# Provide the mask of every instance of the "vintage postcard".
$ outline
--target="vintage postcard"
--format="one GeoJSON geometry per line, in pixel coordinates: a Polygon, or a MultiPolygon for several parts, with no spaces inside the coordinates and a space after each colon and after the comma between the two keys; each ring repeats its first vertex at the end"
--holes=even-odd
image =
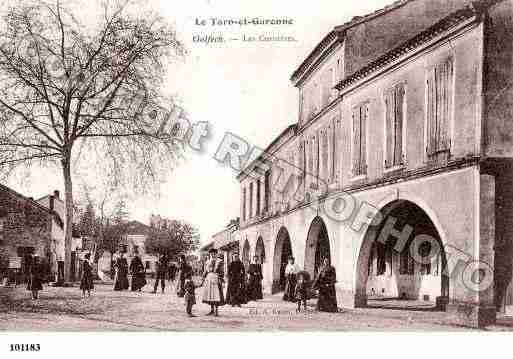
{"type": "Polygon", "coordinates": [[[511,331],[513,324],[513,0],[381,0],[298,2],[199,0],[192,1],[82,0],[5,0],[0,4],[0,330],[7,354],[41,351],[39,341],[11,341],[8,336],[31,332],[128,332],[415,331],[511,331]]]}

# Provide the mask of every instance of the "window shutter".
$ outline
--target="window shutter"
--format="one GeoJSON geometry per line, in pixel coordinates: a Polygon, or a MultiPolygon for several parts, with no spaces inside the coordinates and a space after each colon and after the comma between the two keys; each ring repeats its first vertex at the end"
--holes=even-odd
{"type": "Polygon", "coordinates": [[[442,106],[442,112],[443,114],[440,120],[440,149],[445,150],[449,149],[450,145],[449,136],[449,127],[450,113],[452,97],[452,74],[453,70],[452,66],[452,62],[450,59],[443,63],[441,74],[442,82],[441,84],[443,97],[442,106]]]}
{"type": "Polygon", "coordinates": [[[388,168],[393,165],[394,151],[394,101],[393,99],[394,95],[394,91],[387,91],[385,97],[385,111],[386,115],[385,117],[386,125],[385,123],[386,133],[386,150],[385,167],[388,168]]]}
{"type": "Polygon", "coordinates": [[[394,133],[394,165],[398,165],[402,164],[402,156],[403,152],[402,145],[403,138],[402,140],[403,116],[404,87],[402,84],[396,87],[395,92],[395,117],[394,126],[395,124],[394,133]]]}
{"type": "Polygon", "coordinates": [[[352,118],[353,126],[353,150],[352,154],[353,158],[353,173],[355,176],[359,174],[360,164],[360,153],[361,149],[360,138],[360,126],[361,122],[360,117],[360,107],[358,107],[353,110],[352,118]]]}
{"type": "Polygon", "coordinates": [[[361,109],[362,113],[361,115],[360,136],[360,143],[361,147],[360,154],[360,174],[367,174],[366,153],[366,127],[369,111],[368,104],[364,104],[361,109]]]}
{"type": "Polygon", "coordinates": [[[426,124],[427,122],[426,131],[426,138],[427,154],[432,155],[436,149],[434,144],[434,140],[436,132],[435,119],[436,102],[435,87],[435,72],[434,68],[428,72],[427,85],[427,117],[426,124]]]}

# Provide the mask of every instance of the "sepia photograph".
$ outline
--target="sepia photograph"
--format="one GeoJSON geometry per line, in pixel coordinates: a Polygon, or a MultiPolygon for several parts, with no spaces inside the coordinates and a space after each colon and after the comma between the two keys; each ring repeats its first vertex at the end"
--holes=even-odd
{"type": "Polygon", "coordinates": [[[228,332],[232,335],[317,332],[328,336],[343,332],[481,333],[513,331],[513,185],[513,0],[381,0],[298,2],[195,0],[190,2],[149,0],[4,0],[0,2],[0,340],[7,355],[42,351],[38,333],[57,337],[71,333],[76,347],[85,341],[76,332],[101,333],[138,332],[126,340],[154,342],[179,339],[184,331],[197,338],[197,334],[228,332]]]}

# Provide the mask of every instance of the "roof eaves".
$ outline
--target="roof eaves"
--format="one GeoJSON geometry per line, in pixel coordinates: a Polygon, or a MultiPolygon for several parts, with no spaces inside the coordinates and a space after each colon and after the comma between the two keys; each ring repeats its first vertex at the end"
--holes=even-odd
{"type": "Polygon", "coordinates": [[[398,46],[380,56],[376,59],[358,70],[338,83],[335,87],[337,90],[341,90],[356,82],[366,77],[372,73],[388,64],[410,51],[416,48],[440,34],[450,29],[465,20],[477,15],[478,11],[473,6],[468,6],[454,12],[427,29],[421,32],[415,36],[398,46]]]}

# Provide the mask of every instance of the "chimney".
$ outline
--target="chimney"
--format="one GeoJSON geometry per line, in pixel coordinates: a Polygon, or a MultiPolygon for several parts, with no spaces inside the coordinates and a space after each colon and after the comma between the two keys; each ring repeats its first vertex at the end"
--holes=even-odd
{"type": "Polygon", "coordinates": [[[59,190],[54,190],[54,197],[58,199],[60,199],[60,194],[59,190]]]}

